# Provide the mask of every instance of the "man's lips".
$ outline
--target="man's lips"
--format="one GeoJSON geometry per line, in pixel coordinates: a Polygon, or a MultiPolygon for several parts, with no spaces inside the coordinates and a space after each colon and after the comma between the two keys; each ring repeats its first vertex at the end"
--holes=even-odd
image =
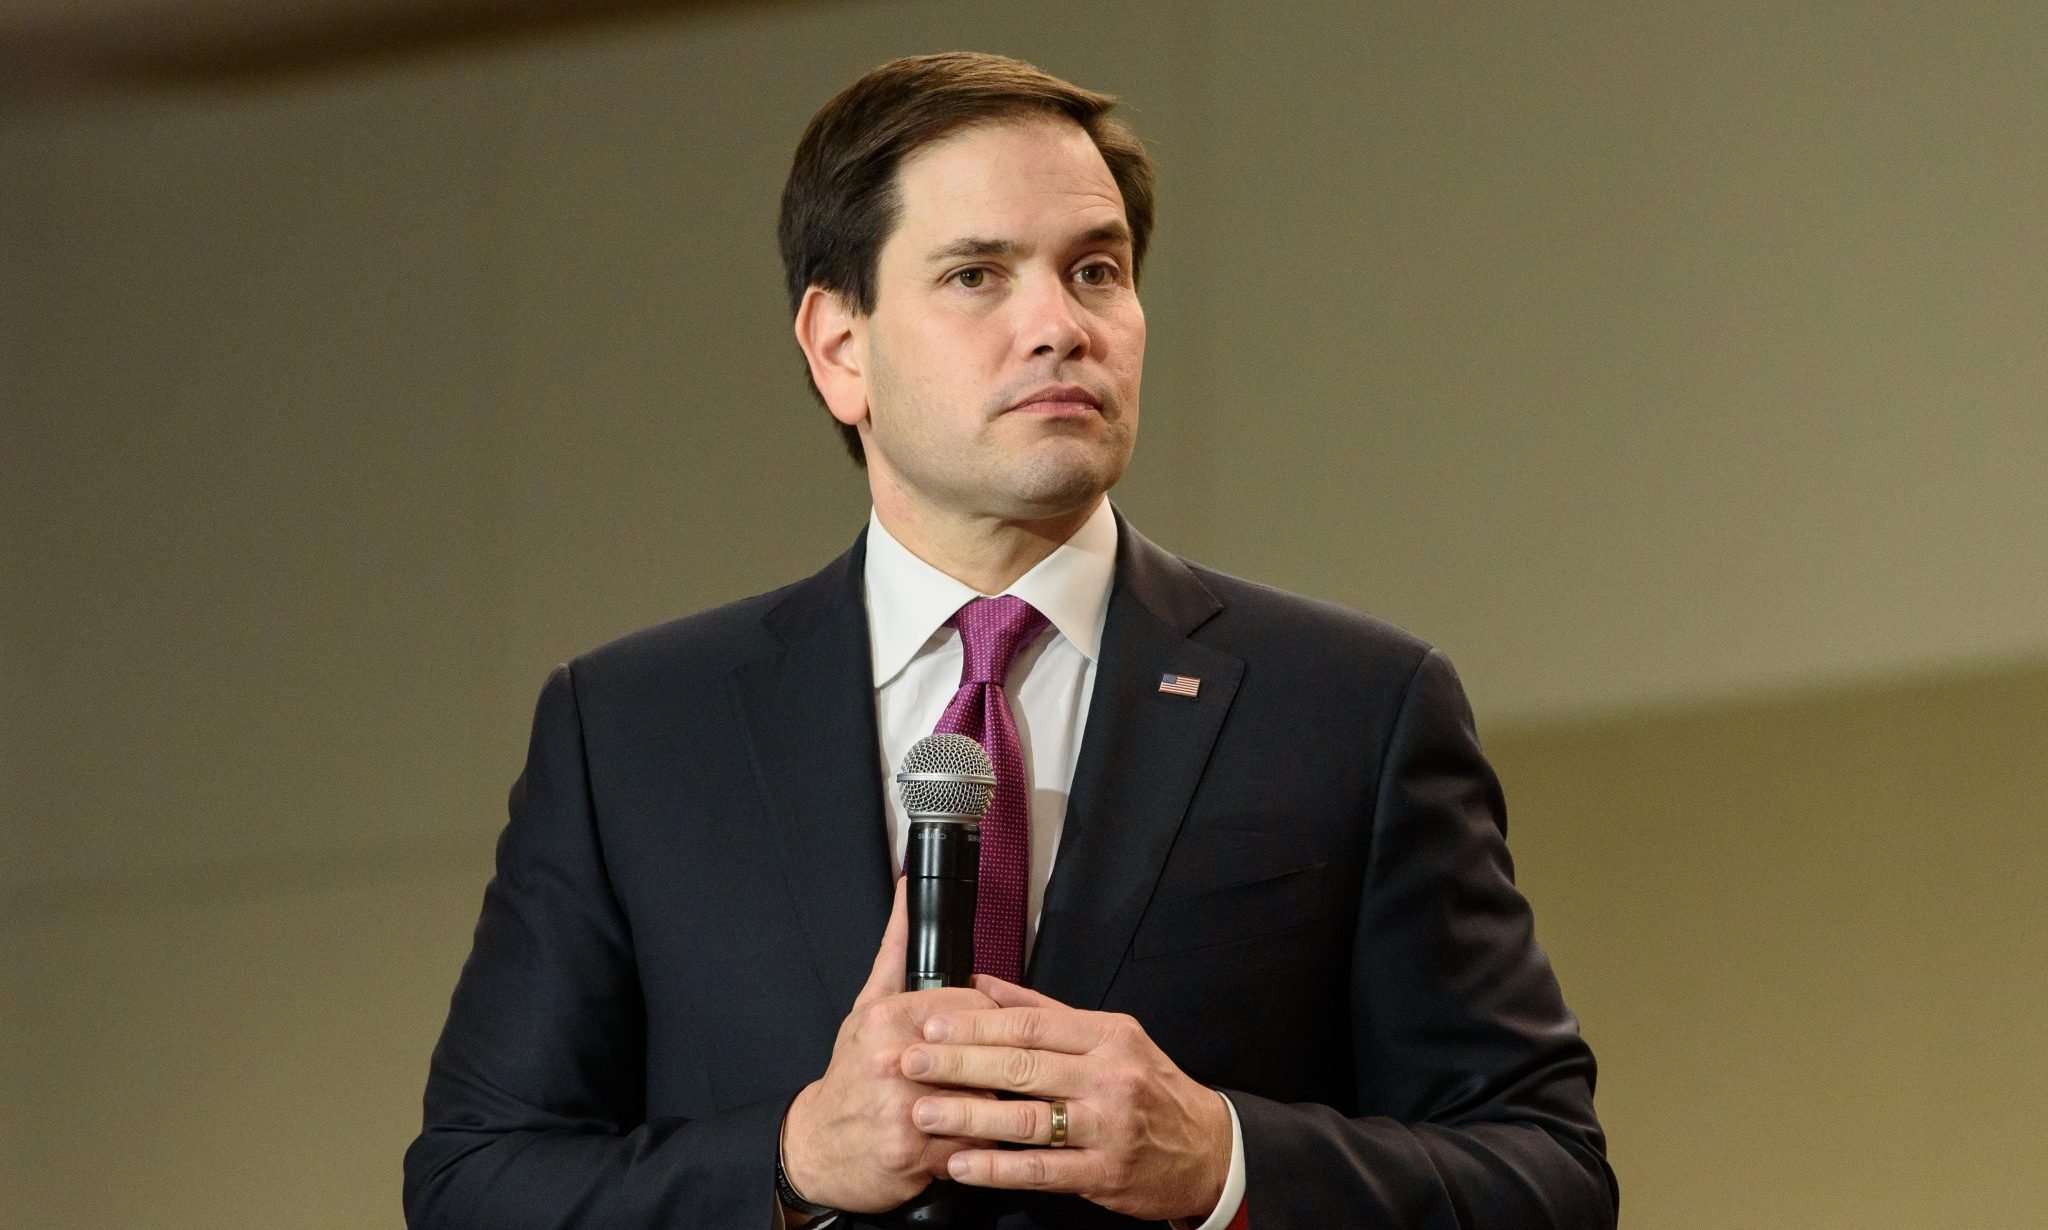
{"type": "Polygon", "coordinates": [[[1067,415],[1098,414],[1101,409],[1101,400],[1084,387],[1076,385],[1057,385],[1038,390],[1013,404],[1011,410],[1021,410],[1043,415],[1067,415]]]}

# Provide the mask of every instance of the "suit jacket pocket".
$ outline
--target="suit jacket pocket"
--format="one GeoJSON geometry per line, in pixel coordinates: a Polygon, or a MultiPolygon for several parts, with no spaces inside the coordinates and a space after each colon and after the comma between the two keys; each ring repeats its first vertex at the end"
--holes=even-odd
{"type": "Polygon", "coordinates": [[[1132,957],[1139,960],[1254,938],[1293,929],[1313,919],[1319,911],[1324,864],[1320,863],[1161,902],[1150,907],[1133,941],[1132,957]]]}

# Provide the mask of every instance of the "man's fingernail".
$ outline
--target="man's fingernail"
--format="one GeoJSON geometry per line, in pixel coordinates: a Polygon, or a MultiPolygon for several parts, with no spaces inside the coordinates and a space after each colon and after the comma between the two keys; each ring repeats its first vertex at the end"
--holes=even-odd
{"type": "Polygon", "coordinates": [[[928,1041],[943,1042],[950,1038],[952,1032],[950,1023],[942,1019],[934,1018],[925,1023],[923,1029],[924,1036],[928,1041]]]}
{"type": "Polygon", "coordinates": [[[908,1076],[921,1076],[932,1069],[932,1059],[928,1052],[918,1049],[912,1049],[905,1054],[902,1067],[908,1076]]]}
{"type": "Polygon", "coordinates": [[[937,1107],[926,1103],[918,1103],[914,1109],[913,1116],[915,1124],[922,1129],[930,1129],[936,1127],[940,1120],[940,1113],[937,1107]]]}
{"type": "Polygon", "coordinates": [[[948,1172],[956,1179],[967,1179],[969,1171],[969,1164],[966,1158],[957,1154],[948,1159],[948,1172]]]}

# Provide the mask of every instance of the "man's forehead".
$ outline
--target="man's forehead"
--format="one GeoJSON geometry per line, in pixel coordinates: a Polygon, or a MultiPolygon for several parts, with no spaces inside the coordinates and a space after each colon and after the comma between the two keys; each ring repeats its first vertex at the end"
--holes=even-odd
{"type": "Polygon", "coordinates": [[[898,217],[890,241],[913,238],[919,254],[998,255],[1017,246],[1026,236],[1008,233],[1022,226],[1067,230],[1072,241],[1130,243],[1121,190],[1091,138],[1080,125],[1058,116],[1016,116],[973,124],[926,145],[905,158],[897,170],[898,217]]]}

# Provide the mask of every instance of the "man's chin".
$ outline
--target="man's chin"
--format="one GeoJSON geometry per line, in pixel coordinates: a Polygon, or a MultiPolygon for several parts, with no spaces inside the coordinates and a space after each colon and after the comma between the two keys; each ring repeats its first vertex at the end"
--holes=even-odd
{"type": "Polygon", "coordinates": [[[1090,512],[1121,476],[1122,466],[1040,466],[1020,475],[1010,491],[1012,514],[1017,520],[1047,520],[1090,512]]]}

